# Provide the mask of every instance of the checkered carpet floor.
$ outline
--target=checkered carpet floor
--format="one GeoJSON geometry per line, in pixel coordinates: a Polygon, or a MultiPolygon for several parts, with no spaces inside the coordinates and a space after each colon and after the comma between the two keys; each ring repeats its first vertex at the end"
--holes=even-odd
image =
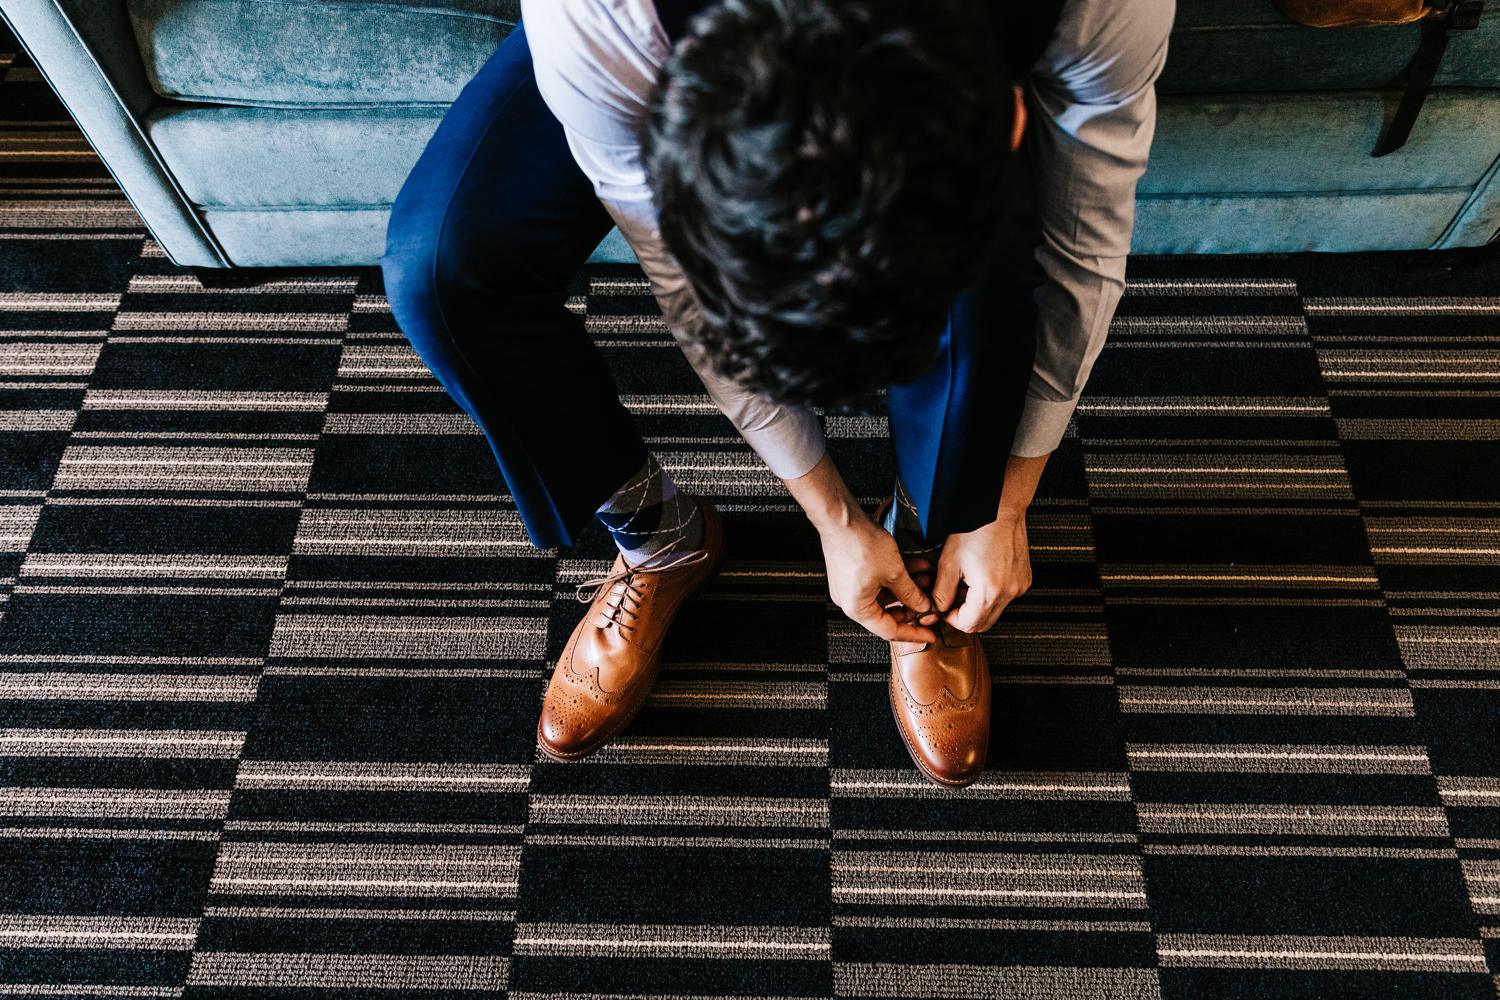
{"type": "MultiPolygon", "coordinates": [[[[625,736],[587,763],[556,765],[534,755],[534,722],[549,662],[582,612],[571,585],[606,566],[610,543],[597,530],[575,551],[530,550],[484,443],[405,346],[373,270],[197,278],[169,264],[25,59],[0,54],[0,952],[0,995],[21,997],[513,997],[1336,998],[1496,998],[1500,948],[1500,267],[1479,258],[1404,256],[1137,260],[1111,339],[1030,518],[1037,583],[984,640],[996,677],[992,771],[961,793],[934,788],[912,770],[885,704],[886,650],[828,603],[814,535],[696,384],[632,269],[601,267],[579,277],[576,299],[662,463],[725,511],[732,545],[727,571],[682,613],[654,696],[625,736]]],[[[831,418],[828,438],[856,493],[873,505],[892,480],[883,419],[831,418]]]]}

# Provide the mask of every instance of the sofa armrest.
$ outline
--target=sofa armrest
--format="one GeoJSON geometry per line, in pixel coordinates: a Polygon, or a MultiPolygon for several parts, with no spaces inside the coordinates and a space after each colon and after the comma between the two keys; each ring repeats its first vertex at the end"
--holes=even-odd
{"type": "Polygon", "coordinates": [[[225,267],[230,263],[173,177],[141,125],[145,113],[155,99],[144,72],[123,0],[0,0],[0,12],[49,84],[57,94],[136,211],[172,261],[181,266],[225,267]]]}

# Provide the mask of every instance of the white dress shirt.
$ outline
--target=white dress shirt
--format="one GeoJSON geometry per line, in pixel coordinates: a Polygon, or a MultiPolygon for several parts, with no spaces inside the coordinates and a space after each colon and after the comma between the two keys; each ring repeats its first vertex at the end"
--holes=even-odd
{"type": "MultiPolygon", "coordinates": [[[[1050,43],[1026,81],[1033,111],[1027,126],[1035,143],[1037,196],[1044,238],[1036,254],[1046,280],[1037,293],[1039,310],[1035,363],[1011,454],[1034,457],[1051,453],[1062,439],[1120,300],[1134,219],[1135,187],[1146,166],[1156,118],[1154,83],[1164,64],[1176,0],[1067,0],[1050,43]]],[[[692,333],[700,321],[686,279],[662,241],[637,139],[657,74],[673,48],[650,0],[521,0],[522,16],[541,96],[562,124],[574,157],[639,260],[673,334],[719,408],[778,478],[793,479],[808,472],[826,452],[821,422],[810,408],[781,405],[716,373],[692,333]]]]}

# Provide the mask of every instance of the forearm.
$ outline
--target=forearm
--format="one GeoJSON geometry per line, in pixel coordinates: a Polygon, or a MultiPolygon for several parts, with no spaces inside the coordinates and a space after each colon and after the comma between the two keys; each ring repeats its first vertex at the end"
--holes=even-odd
{"type": "Polygon", "coordinates": [[[1007,462],[996,520],[1024,518],[1026,511],[1034,497],[1050,454],[1032,457],[1011,454],[1007,462]]]}
{"type": "Polygon", "coordinates": [[[847,527],[861,519],[869,519],[847,486],[832,459],[831,454],[825,452],[821,459],[804,475],[791,479],[782,480],[789,492],[801,507],[812,524],[822,533],[831,528],[847,527]]]}
{"type": "MultiPolygon", "coordinates": [[[[803,510],[811,523],[821,531],[836,527],[846,527],[867,516],[848,488],[829,454],[825,453],[821,460],[807,473],[797,478],[782,480],[787,489],[803,510]]],[[[997,519],[1023,517],[1033,499],[1050,455],[1031,457],[1011,455],[1008,459],[1004,475],[1001,495],[997,510],[997,519]]]]}

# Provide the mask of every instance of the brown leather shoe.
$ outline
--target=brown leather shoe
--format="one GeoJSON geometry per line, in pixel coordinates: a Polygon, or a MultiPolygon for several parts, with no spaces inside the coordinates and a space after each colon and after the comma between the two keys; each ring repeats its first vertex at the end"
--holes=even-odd
{"type": "Polygon", "coordinates": [[[918,769],[932,780],[951,787],[970,784],[984,768],[989,740],[991,709],[991,675],[978,635],[969,634],[941,622],[935,628],[940,641],[936,644],[892,641],[889,692],[893,716],[906,747],[918,769]]]}
{"type": "Polygon", "coordinates": [[[567,761],[585,757],[612,739],[634,717],[650,693],[659,665],[662,640],[681,604],[720,568],[725,548],[721,519],[710,503],[695,497],[705,525],[701,548],[683,553],[664,553],[633,566],[618,554],[609,575],[579,584],[580,600],[592,598],[589,610],[573,632],[554,669],[545,694],[537,729],[537,746],[550,757],[567,761]]]}
{"type": "MultiPolygon", "coordinates": [[[[932,628],[940,640],[937,644],[892,641],[888,690],[892,712],[899,732],[914,763],[925,776],[943,785],[962,786],[971,783],[983,770],[988,748],[991,712],[991,675],[979,637],[954,628],[939,620],[932,628]]],[[[881,524],[891,501],[883,502],[872,517],[881,524]]]]}

